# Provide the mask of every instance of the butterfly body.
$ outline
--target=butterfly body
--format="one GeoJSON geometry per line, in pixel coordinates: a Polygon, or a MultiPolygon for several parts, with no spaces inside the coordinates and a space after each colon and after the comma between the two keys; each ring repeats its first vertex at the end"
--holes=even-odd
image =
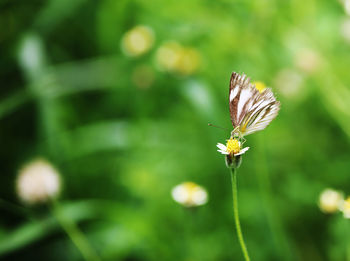
{"type": "Polygon", "coordinates": [[[250,83],[250,79],[244,74],[241,75],[237,73],[233,72],[230,79],[229,96],[229,101],[230,115],[234,130],[231,132],[231,136],[243,138],[242,137],[263,129],[276,117],[280,108],[280,102],[276,100],[270,88],[267,88],[261,91],[254,87],[256,86],[250,83]]]}

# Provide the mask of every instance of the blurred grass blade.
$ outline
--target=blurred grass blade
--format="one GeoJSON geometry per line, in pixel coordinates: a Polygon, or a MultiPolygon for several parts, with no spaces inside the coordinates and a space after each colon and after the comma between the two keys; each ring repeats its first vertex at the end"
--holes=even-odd
{"type": "Polygon", "coordinates": [[[113,57],[99,57],[88,60],[68,63],[52,66],[48,68],[48,73],[54,76],[57,83],[56,88],[51,88],[49,95],[55,97],[62,96],[90,90],[110,88],[112,87],[125,85],[124,79],[121,75],[120,71],[121,64],[113,57]]]}
{"type": "Polygon", "coordinates": [[[46,58],[44,50],[44,45],[40,37],[36,34],[30,32],[23,36],[18,52],[18,61],[29,81],[34,81],[40,77],[43,73],[44,68],[46,65],[46,58]]]}
{"type": "Polygon", "coordinates": [[[93,124],[89,126],[85,126],[71,132],[66,133],[63,137],[63,142],[64,146],[65,154],[68,158],[74,158],[83,156],[105,150],[117,149],[121,149],[126,148],[130,144],[133,139],[133,129],[127,123],[123,122],[105,122],[101,123],[93,124]]]}
{"type": "Polygon", "coordinates": [[[17,109],[22,105],[30,100],[31,96],[29,92],[26,90],[21,90],[23,91],[19,91],[0,101],[0,119],[5,116],[9,114],[17,109]]]}
{"type": "Polygon", "coordinates": [[[51,0],[47,1],[47,5],[43,9],[39,15],[34,23],[34,28],[38,28],[41,31],[48,32],[52,30],[60,23],[79,10],[79,8],[86,0],[77,0],[73,1],[67,0],[51,0]]]}
{"type": "Polygon", "coordinates": [[[326,85],[324,82],[319,82],[319,89],[323,99],[325,107],[333,118],[337,121],[340,126],[350,139],[350,89],[346,88],[336,77],[335,75],[330,74],[328,79],[322,79],[326,81],[326,85]]]}
{"type": "MultiPolygon", "coordinates": [[[[25,246],[46,236],[50,234],[59,228],[59,224],[57,223],[55,218],[51,216],[48,216],[40,220],[30,222],[23,225],[19,227],[7,235],[3,235],[0,239],[0,257],[10,252],[25,246]]],[[[96,201],[88,201],[84,202],[77,202],[62,204],[62,210],[65,216],[77,222],[91,218],[97,215],[99,212],[95,210],[98,205],[96,201]]]]}
{"type": "Polygon", "coordinates": [[[215,111],[214,101],[209,87],[203,83],[199,81],[195,80],[190,80],[186,82],[181,90],[184,96],[194,108],[198,115],[206,119],[211,119],[218,115],[215,111]]]}
{"type": "Polygon", "coordinates": [[[32,222],[24,225],[18,228],[13,232],[8,235],[3,237],[0,241],[0,256],[20,248],[27,245],[32,242],[39,239],[52,232],[52,231],[57,225],[53,218],[48,218],[38,222],[32,222]]]}

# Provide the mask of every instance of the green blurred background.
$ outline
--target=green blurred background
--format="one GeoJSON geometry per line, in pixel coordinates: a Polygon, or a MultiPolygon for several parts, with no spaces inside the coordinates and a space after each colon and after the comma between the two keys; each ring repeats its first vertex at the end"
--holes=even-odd
{"type": "Polygon", "coordinates": [[[59,200],[64,214],[77,224],[102,260],[150,260],[183,261],[243,260],[234,229],[230,177],[222,156],[216,150],[216,143],[225,141],[231,135],[228,131],[207,127],[208,122],[231,129],[228,107],[228,83],[232,71],[244,72],[254,81],[261,81],[272,87],[282,105],[279,115],[266,130],[246,137],[250,150],[245,154],[238,175],[239,204],[242,228],[252,260],[332,260],[350,260],[350,223],[339,214],[324,215],[317,206],[319,194],[324,188],[331,187],[350,193],[350,148],[350,23],[347,16],[349,3],[334,0],[284,1],[271,0],[235,1],[221,0],[215,1],[105,0],[97,1],[75,0],[27,1],[1,0],[0,5],[0,176],[0,260],[83,260],[81,254],[64,232],[47,206],[29,207],[21,203],[16,194],[15,183],[21,165],[39,156],[46,158],[59,170],[63,181],[63,189],[59,200]],[[171,196],[172,188],[183,181],[193,181],[207,188],[209,203],[194,210],[186,209],[174,202],[171,196]],[[148,26],[138,36],[129,36],[138,25],[148,26]]]}

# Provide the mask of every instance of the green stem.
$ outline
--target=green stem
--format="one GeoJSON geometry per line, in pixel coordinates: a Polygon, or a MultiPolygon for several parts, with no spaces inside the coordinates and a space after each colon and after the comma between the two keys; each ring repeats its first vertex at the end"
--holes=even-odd
{"type": "Polygon", "coordinates": [[[90,245],[83,233],[80,230],[73,220],[66,217],[61,209],[61,208],[57,202],[53,202],[52,207],[52,211],[57,220],[77,248],[81,253],[83,257],[86,261],[99,261],[100,259],[93,249],[90,245]]]}
{"type": "Polygon", "coordinates": [[[236,168],[231,168],[231,178],[232,184],[233,202],[233,206],[235,222],[238,239],[240,244],[243,255],[246,261],[250,261],[249,255],[244,241],[243,236],[241,229],[239,217],[237,194],[237,179],[236,174],[237,176],[237,172],[236,168]]]}
{"type": "Polygon", "coordinates": [[[350,224],[347,219],[344,218],[344,219],[346,223],[346,228],[348,228],[344,230],[347,232],[346,238],[347,238],[346,247],[346,260],[349,261],[350,261],[350,241],[349,236],[347,236],[349,234],[350,230],[350,224]]]}

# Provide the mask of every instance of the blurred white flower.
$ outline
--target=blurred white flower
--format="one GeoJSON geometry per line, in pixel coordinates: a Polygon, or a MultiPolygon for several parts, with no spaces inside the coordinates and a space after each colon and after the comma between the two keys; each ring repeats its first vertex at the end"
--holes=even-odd
{"type": "Polygon", "coordinates": [[[350,0],[343,0],[343,4],[345,13],[350,16],[350,0]]]}
{"type": "Polygon", "coordinates": [[[341,209],[344,201],[344,196],[342,195],[344,194],[339,191],[332,189],[328,188],[323,191],[320,195],[319,200],[319,206],[321,210],[325,213],[333,213],[341,209]]]}
{"type": "Polygon", "coordinates": [[[303,71],[310,74],[314,72],[320,67],[321,63],[321,58],[318,53],[314,50],[306,48],[305,48],[298,50],[295,55],[294,60],[295,63],[298,68],[303,71]]]}
{"type": "Polygon", "coordinates": [[[207,191],[202,187],[192,182],[185,182],[180,184],[173,188],[171,193],[174,200],[180,204],[186,207],[194,207],[206,204],[208,200],[208,198],[207,191]]]}
{"type": "Polygon", "coordinates": [[[340,32],[342,36],[347,43],[350,43],[350,19],[348,18],[344,20],[343,21],[341,24],[340,28],[340,32]]]}
{"type": "Polygon", "coordinates": [[[59,193],[61,185],[59,174],[55,168],[51,164],[45,160],[41,159],[38,159],[31,162],[26,165],[20,170],[16,183],[17,192],[20,199],[24,202],[29,204],[42,203],[56,197],[59,193]]]}
{"type": "Polygon", "coordinates": [[[142,25],[138,25],[140,26],[137,26],[125,33],[122,39],[121,44],[122,50],[126,55],[131,56],[139,56],[145,53],[150,50],[154,43],[154,33],[152,29],[150,27],[142,25]]]}
{"type": "Polygon", "coordinates": [[[274,86],[278,89],[281,94],[289,98],[293,98],[299,96],[303,82],[303,77],[298,73],[297,72],[290,69],[284,69],[277,73],[277,74],[274,80],[274,86]]]}

